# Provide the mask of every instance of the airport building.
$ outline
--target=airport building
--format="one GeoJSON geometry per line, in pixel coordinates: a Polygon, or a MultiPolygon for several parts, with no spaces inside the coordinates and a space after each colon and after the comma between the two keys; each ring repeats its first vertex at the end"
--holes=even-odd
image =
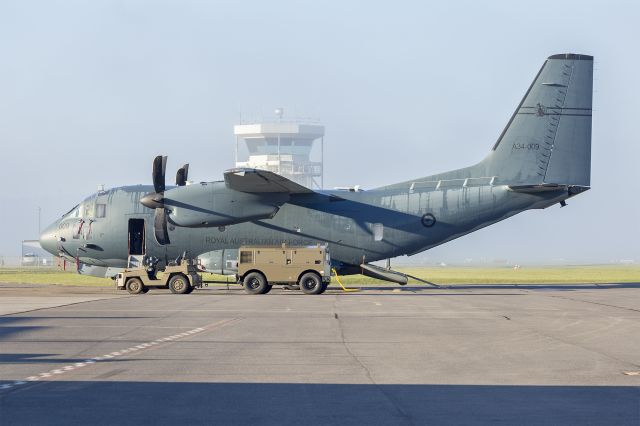
{"type": "Polygon", "coordinates": [[[234,126],[235,144],[235,166],[239,168],[253,168],[271,171],[309,188],[323,188],[323,161],[324,125],[305,119],[295,119],[283,118],[283,109],[276,109],[276,119],[244,122],[234,126]],[[319,158],[313,159],[312,153],[315,142],[319,142],[319,158]]]}
{"type": "MultiPolygon", "coordinates": [[[[20,266],[35,266],[50,267],[54,266],[54,259],[51,254],[42,249],[38,240],[23,240],[21,243],[21,249],[20,266]]],[[[4,263],[4,258],[0,262],[1,267],[4,263]]]]}

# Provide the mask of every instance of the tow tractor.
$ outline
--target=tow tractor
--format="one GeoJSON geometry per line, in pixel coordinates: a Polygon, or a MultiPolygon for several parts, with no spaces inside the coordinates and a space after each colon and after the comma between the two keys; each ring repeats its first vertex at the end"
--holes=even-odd
{"type": "Polygon", "coordinates": [[[125,269],[123,272],[117,274],[115,280],[117,290],[126,290],[131,294],[138,294],[148,292],[150,288],[169,288],[173,294],[190,294],[195,288],[202,287],[202,281],[195,263],[193,259],[189,259],[183,256],[165,267],[161,277],[157,276],[155,265],[156,261],[152,260],[145,262],[146,266],[125,269]]]}

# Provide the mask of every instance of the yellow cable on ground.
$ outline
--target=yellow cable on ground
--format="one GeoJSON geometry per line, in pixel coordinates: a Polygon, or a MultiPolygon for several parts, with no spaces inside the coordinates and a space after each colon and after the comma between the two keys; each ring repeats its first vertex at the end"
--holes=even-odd
{"type": "Polygon", "coordinates": [[[336,270],[334,269],[336,268],[332,268],[332,270],[335,275],[337,281],[345,293],[346,292],[356,292],[360,291],[360,289],[346,288],[342,283],[340,280],[336,270]]]}

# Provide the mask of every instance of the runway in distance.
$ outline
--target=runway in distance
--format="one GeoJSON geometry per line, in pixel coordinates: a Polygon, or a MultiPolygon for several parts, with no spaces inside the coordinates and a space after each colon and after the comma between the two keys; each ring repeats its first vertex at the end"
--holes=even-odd
{"type": "Polygon", "coordinates": [[[223,181],[188,183],[188,164],[178,170],[175,187],[165,186],[166,157],[158,156],[153,163],[153,186],[138,185],[114,188],[91,195],[46,229],[40,236],[41,247],[54,255],[77,261],[79,272],[99,276],[112,276],[126,267],[131,255],[158,259],[159,269],[186,251],[192,257],[199,256],[217,272],[227,273],[225,260],[235,257],[240,245],[311,245],[328,242],[333,266],[341,274],[370,273],[370,262],[421,252],[530,209],[544,209],[590,189],[593,56],[560,53],[547,59],[487,156],[476,165],[369,190],[312,190],[271,172],[252,169],[235,169],[225,172],[223,181]]]}

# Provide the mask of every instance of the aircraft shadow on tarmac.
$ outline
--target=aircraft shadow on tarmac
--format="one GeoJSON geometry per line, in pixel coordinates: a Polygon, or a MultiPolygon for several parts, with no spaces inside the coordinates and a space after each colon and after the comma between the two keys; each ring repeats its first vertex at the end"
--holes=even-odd
{"type": "Polygon", "coordinates": [[[30,383],[18,390],[0,391],[0,411],[10,424],[116,424],[120,425],[165,424],[309,425],[336,424],[345,425],[466,424],[537,425],[543,424],[638,425],[640,421],[638,388],[629,386],[510,386],[488,385],[407,385],[252,383],[199,383],[108,381],[55,381],[30,383]]]}
{"type": "Polygon", "coordinates": [[[32,331],[41,330],[50,327],[38,326],[33,326],[25,325],[33,318],[27,317],[16,317],[4,316],[0,318],[0,341],[5,340],[11,336],[17,334],[27,333],[32,331]]]}
{"type": "MultiPolygon", "coordinates": [[[[54,357],[58,354],[45,354],[41,353],[37,354],[25,353],[2,353],[0,356],[0,365],[5,364],[67,364],[83,362],[88,358],[79,358],[75,359],[69,358],[46,358],[49,357],[54,357]]],[[[113,359],[111,360],[103,360],[100,362],[119,362],[123,360],[113,359]]]]}
{"type": "MultiPolygon", "coordinates": [[[[44,319],[56,319],[60,320],[69,319],[93,319],[97,320],[114,319],[127,319],[154,318],[143,316],[36,316],[26,316],[22,315],[12,316],[0,316],[0,342],[9,340],[14,336],[23,336],[31,332],[54,328],[50,326],[28,325],[33,321],[38,321],[44,319]]],[[[58,359],[51,359],[49,360],[41,360],[40,362],[68,362],[58,359]]],[[[4,362],[18,362],[16,361],[9,361],[3,358],[4,355],[0,353],[0,364],[4,362]]],[[[126,340],[119,340],[124,343],[128,342],[138,344],[137,340],[126,340]]],[[[81,362],[82,358],[78,360],[67,360],[70,362],[81,362]]],[[[76,341],[72,338],[65,341],[76,341]]],[[[88,340],[82,339],[83,343],[88,340]]],[[[99,338],[96,342],[101,342],[99,338]]],[[[29,362],[38,362],[33,360],[29,362]]]]}

